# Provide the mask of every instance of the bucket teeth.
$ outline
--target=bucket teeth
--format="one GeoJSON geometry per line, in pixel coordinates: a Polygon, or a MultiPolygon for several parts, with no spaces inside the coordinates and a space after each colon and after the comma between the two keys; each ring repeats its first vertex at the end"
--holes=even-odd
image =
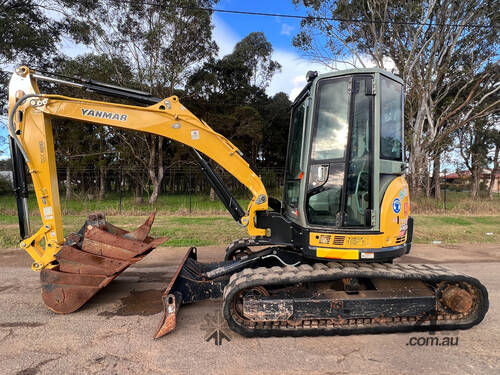
{"type": "Polygon", "coordinates": [[[140,260],[155,248],[165,242],[169,238],[163,237],[155,239],[148,237],[155,216],[155,211],[149,217],[146,222],[133,232],[129,232],[107,223],[103,214],[91,214],[79,233],[72,233],[68,235],[66,242],[56,256],[58,263],[54,268],[42,270],[40,277],[42,286],[42,297],[47,306],[52,310],[59,313],[68,313],[76,311],[101,289],[107,285],[130,265],[140,260]]]}
{"type": "Polygon", "coordinates": [[[107,232],[113,234],[126,238],[143,242],[143,241],[147,242],[151,240],[151,237],[148,237],[150,231],[156,215],[156,210],[150,214],[150,215],[146,221],[138,228],[132,232],[128,232],[122,229],[111,224],[106,222],[104,227],[107,232]]]}
{"type": "Polygon", "coordinates": [[[155,211],[150,214],[150,215],[146,221],[138,228],[134,231],[125,234],[124,237],[133,240],[141,241],[145,241],[147,239],[156,215],[156,211],[155,211]]]}

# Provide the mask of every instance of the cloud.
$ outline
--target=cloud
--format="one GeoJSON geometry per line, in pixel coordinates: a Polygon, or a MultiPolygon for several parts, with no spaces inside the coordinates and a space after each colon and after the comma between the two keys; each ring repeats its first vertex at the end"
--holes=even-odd
{"type": "MultiPolygon", "coordinates": [[[[282,66],[281,72],[274,75],[267,90],[267,95],[273,95],[279,92],[283,92],[290,96],[290,100],[294,100],[306,84],[305,74],[310,70],[315,70],[320,73],[324,73],[331,70],[321,64],[302,58],[295,52],[291,49],[287,50],[279,48],[274,50],[273,59],[278,61],[282,66]]],[[[242,36],[237,33],[217,15],[213,15],[212,18],[214,26],[213,37],[219,47],[218,57],[220,58],[232,52],[236,43],[242,39],[242,36]]],[[[293,26],[282,24],[282,35],[284,31],[291,33],[293,26]]]]}
{"type": "Polygon", "coordinates": [[[239,35],[219,17],[216,15],[212,15],[212,21],[214,25],[213,38],[216,42],[219,47],[219,51],[218,56],[220,58],[233,52],[235,44],[239,42],[243,38],[239,35]]]}
{"type": "Polygon", "coordinates": [[[310,70],[315,70],[322,74],[330,70],[323,65],[302,58],[297,54],[291,51],[287,51],[282,49],[276,49],[273,54],[273,59],[278,61],[282,66],[281,72],[276,74],[273,78],[267,90],[268,95],[273,95],[279,92],[284,92],[289,95],[290,100],[294,100],[306,83],[305,75],[310,70]]]}
{"type": "Polygon", "coordinates": [[[287,35],[287,36],[291,35],[291,33],[294,28],[294,27],[284,23],[285,24],[282,24],[281,30],[280,34],[283,35],[287,35]]]}

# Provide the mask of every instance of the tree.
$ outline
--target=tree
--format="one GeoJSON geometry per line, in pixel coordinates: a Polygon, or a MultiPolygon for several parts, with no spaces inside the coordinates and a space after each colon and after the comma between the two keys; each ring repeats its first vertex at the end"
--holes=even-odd
{"type": "Polygon", "coordinates": [[[268,104],[264,107],[263,114],[264,122],[263,137],[264,141],[261,148],[263,161],[264,166],[268,168],[284,168],[286,159],[289,123],[290,111],[291,103],[287,94],[281,92],[276,94],[270,99],[268,104]]]}
{"type": "Polygon", "coordinates": [[[0,35],[2,35],[2,42],[0,45],[0,64],[12,63],[13,62],[27,64],[34,62],[40,65],[40,60],[48,60],[57,50],[57,44],[60,39],[62,26],[60,22],[50,20],[44,13],[39,11],[38,3],[30,0],[4,0],[0,2],[0,35]]]}
{"type": "MultiPolygon", "coordinates": [[[[8,65],[25,65],[42,67],[47,65],[50,61],[52,57],[58,53],[58,44],[60,40],[62,29],[62,24],[57,21],[49,19],[49,17],[39,9],[39,3],[31,0],[0,0],[0,33],[2,40],[0,44],[0,67],[4,68],[8,65]]],[[[7,93],[8,75],[5,71],[0,71],[0,111],[5,111],[7,102],[7,93]]]]}
{"type": "Polygon", "coordinates": [[[499,170],[500,156],[500,131],[498,131],[495,136],[495,148],[494,152],[493,161],[492,159],[493,166],[491,170],[490,179],[488,186],[488,197],[493,200],[493,187],[495,183],[496,177],[497,174],[499,170]]]}
{"type": "Polygon", "coordinates": [[[425,177],[432,159],[436,159],[452,131],[482,117],[487,116],[498,108],[499,102],[495,102],[477,112],[479,105],[500,89],[498,85],[487,85],[495,73],[491,66],[495,66],[498,47],[498,28],[492,27],[495,16],[489,1],[481,0],[461,2],[451,0],[404,1],[374,0],[355,1],[349,0],[294,0],[295,4],[302,3],[310,9],[310,17],[301,22],[301,31],[294,39],[294,45],[317,60],[335,68],[339,61],[356,66],[375,65],[383,69],[394,63],[395,70],[406,83],[406,95],[405,112],[407,143],[410,155],[410,187],[418,191],[426,184],[428,193],[430,180],[425,177]],[[465,116],[462,109],[472,103],[476,103],[465,116]],[[345,21],[331,21],[331,18],[346,19],[345,21]],[[347,19],[363,20],[359,22],[352,22],[347,19]],[[455,92],[455,96],[450,97],[450,92],[455,92]]]}
{"type": "Polygon", "coordinates": [[[198,113],[216,130],[232,140],[246,156],[251,165],[255,167],[258,163],[259,155],[262,149],[264,129],[269,126],[266,119],[271,119],[275,114],[268,113],[269,100],[264,90],[269,84],[272,77],[278,70],[280,66],[278,62],[272,60],[272,47],[265,37],[263,33],[251,33],[236,44],[232,53],[220,59],[210,59],[191,76],[186,85],[186,93],[194,100],[190,105],[194,113],[198,113]]]}
{"type": "Polygon", "coordinates": [[[267,41],[267,40],[263,32],[252,32],[235,45],[234,50],[231,57],[240,61],[247,67],[248,67],[251,73],[251,84],[262,89],[267,88],[273,75],[281,70],[281,65],[276,61],[271,59],[273,50],[271,43],[267,41]]]}
{"type": "MultiPolygon", "coordinates": [[[[471,197],[476,198],[479,196],[480,188],[480,183],[483,172],[488,166],[489,162],[488,155],[490,151],[495,149],[498,136],[498,131],[493,123],[488,123],[487,119],[483,118],[460,128],[457,132],[459,143],[459,150],[465,164],[471,174],[471,197]]],[[[498,159],[498,155],[494,156],[498,159]]]]}
{"type": "MultiPolygon", "coordinates": [[[[64,0],[63,3],[70,8],[72,12],[59,11],[66,13],[68,27],[76,40],[90,45],[99,53],[129,61],[136,80],[143,90],[151,91],[155,95],[163,98],[172,95],[176,87],[182,84],[197,66],[211,56],[218,50],[212,39],[211,13],[197,7],[210,8],[216,0],[190,0],[151,2],[117,2],[113,0],[104,0],[97,2],[83,2],[72,0],[64,0]]],[[[146,166],[153,188],[148,202],[154,203],[157,199],[164,174],[163,148],[164,140],[156,136],[148,135],[144,137],[138,137],[133,141],[144,140],[142,145],[134,149],[133,154],[138,162],[147,161],[146,166]]]]}
{"type": "MultiPolygon", "coordinates": [[[[96,179],[98,183],[96,191],[99,200],[104,199],[105,189],[105,181],[108,170],[112,164],[117,162],[117,155],[125,152],[116,141],[119,133],[124,133],[120,130],[90,123],[77,122],[73,120],[61,119],[54,119],[54,135],[56,146],[56,156],[58,165],[65,168],[65,175],[66,199],[72,199],[72,180],[76,174],[80,174],[80,180],[85,184],[85,177],[81,174],[97,173],[96,179]]],[[[91,78],[95,80],[113,84],[125,81],[129,82],[134,78],[131,69],[125,61],[117,57],[111,58],[105,55],[85,54],[73,58],[61,57],[55,58],[56,73],[78,77],[84,79],[91,78]]],[[[68,96],[105,101],[109,99],[101,95],[84,91],[68,86],[57,86],[57,93],[68,96]]],[[[43,91],[50,92],[53,88],[49,86],[43,91]]]]}

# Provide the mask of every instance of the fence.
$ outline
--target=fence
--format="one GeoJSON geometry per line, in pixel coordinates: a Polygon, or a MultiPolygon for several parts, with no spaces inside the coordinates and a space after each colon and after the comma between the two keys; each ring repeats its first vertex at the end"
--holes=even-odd
{"type": "MultiPolygon", "coordinates": [[[[99,166],[95,164],[57,167],[60,196],[67,201],[82,201],[101,200],[111,198],[118,201],[119,210],[122,211],[122,200],[133,198],[136,203],[140,204],[149,199],[153,191],[153,183],[147,170],[128,165],[99,166]]],[[[208,182],[195,162],[188,161],[176,162],[173,167],[165,168],[163,178],[159,188],[159,195],[184,195],[189,197],[189,211],[191,211],[191,204],[193,196],[202,195],[211,196],[213,192],[208,182]]],[[[284,168],[263,168],[255,171],[261,177],[266,188],[275,195],[282,187],[284,175],[284,168]]],[[[230,191],[237,197],[249,197],[247,189],[232,176],[220,167],[216,167],[216,171],[230,191]]],[[[12,194],[11,177],[10,171],[0,171],[0,194],[12,194]]],[[[30,177],[28,174],[29,190],[33,190],[30,177]]]]}

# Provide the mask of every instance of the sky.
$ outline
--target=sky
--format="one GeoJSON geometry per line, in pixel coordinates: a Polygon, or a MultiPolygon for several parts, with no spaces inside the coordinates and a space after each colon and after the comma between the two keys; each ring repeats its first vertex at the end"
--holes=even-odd
{"type": "MultiPolygon", "coordinates": [[[[220,13],[214,13],[213,17],[214,31],[214,39],[219,46],[219,57],[231,53],[235,44],[251,32],[263,32],[274,48],[273,59],[278,61],[282,66],[281,72],[274,76],[267,90],[268,94],[272,95],[278,92],[284,92],[289,95],[292,101],[306,83],[305,76],[308,70],[317,70],[324,73],[327,69],[319,64],[309,61],[301,56],[300,52],[292,46],[292,39],[300,30],[300,19],[295,19],[247,15],[240,15],[220,13]]],[[[296,8],[289,0],[255,0],[251,1],[221,0],[215,7],[221,9],[274,13],[305,15],[307,10],[302,6],[296,8]]]]}
{"type": "MultiPolygon", "coordinates": [[[[279,92],[284,92],[289,95],[292,101],[306,84],[305,76],[308,70],[315,70],[326,73],[326,68],[320,64],[309,61],[301,56],[300,52],[292,46],[292,39],[300,30],[300,19],[295,19],[264,16],[232,14],[213,12],[212,22],[214,26],[213,37],[219,47],[219,58],[231,53],[236,43],[252,32],[263,32],[274,48],[273,59],[278,61],[282,67],[281,71],[274,76],[267,90],[268,95],[273,95],[279,92]]],[[[219,9],[269,13],[275,13],[301,15],[306,15],[307,11],[303,6],[294,6],[290,0],[257,0],[249,1],[227,0],[220,0],[214,8],[219,9]]],[[[72,57],[86,52],[85,48],[79,45],[74,45],[69,39],[62,39],[62,52],[72,57]]]]}
{"type": "MultiPolygon", "coordinates": [[[[218,13],[214,13],[213,18],[214,31],[213,37],[219,47],[219,58],[231,53],[236,43],[252,32],[263,32],[274,48],[273,59],[278,61],[282,67],[281,71],[274,76],[267,90],[268,95],[273,95],[279,92],[284,92],[289,95],[292,101],[306,84],[305,75],[310,70],[326,71],[325,67],[302,58],[300,52],[292,46],[293,36],[297,34],[300,28],[300,19],[290,19],[286,18],[218,13]]],[[[280,13],[302,15],[306,15],[306,10],[303,6],[295,7],[290,0],[255,0],[249,1],[227,0],[220,0],[214,8],[221,9],[273,13],[280,13]]],[[[72,57],[86,52],[86,48],[74,44],[67,39],[63,39],[61,48],[63,53],[72,57]]],[[[8,144],[0,140],[0,151],[4,151],[0,158],[5,158],[8,154],[8,144]]],[[[5,126],[0,126],[0,137],[7,137],[7,131],[5,126]]],[[[6,123],[6,118],[0,118],[0,123],[6,123]]]]}

